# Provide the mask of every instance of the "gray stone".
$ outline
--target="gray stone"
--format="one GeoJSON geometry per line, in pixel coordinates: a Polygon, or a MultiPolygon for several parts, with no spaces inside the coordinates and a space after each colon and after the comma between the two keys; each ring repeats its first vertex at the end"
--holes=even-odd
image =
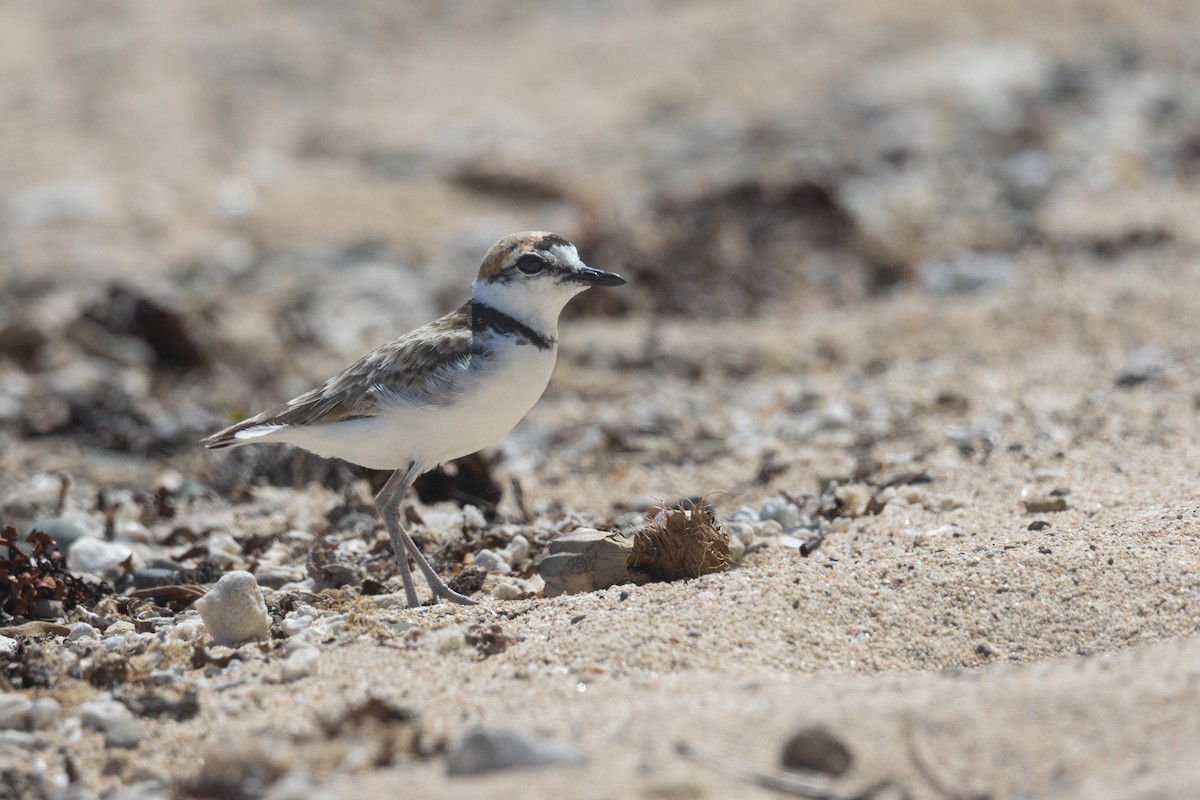
{"type": "Polygon", "coordinates": [[[124,704],[110,698],[102,698],[81,704],[79,711],[79,718],[84,725],[93,729],[104,732],[106,745],[111,747],[132,748],[137,746],[145,736],[145,730],[124,704]]]}
{"type": "Polygon", "coordinates": [[[853,758],[849,749],[842,741],[823,726],[817,725],[804,728],[791,736],[785,744],[781,756],[782,766],[788,769],[804,770],[824,773],[837,777],[843,775],[853,763],[853,758]]]}
{"type": "Polygon", "coordinates": [[[540,740],[512,732],[481,729],[466,733],[451,749],[446,755],[447,774],[451,776],[469,776],[504,770],[554,766],[581,766],[588,762],[586,754],[576,746],[563,742],[540,740]]]}
{"type": "Polygon", "coordinates": [[[27,528],[19,544],[20,548],[27,553],[32,550],[32,545],[24,540],[34,530],[44,532],[53,539],[61,553],[66,555],[77,540],[88,536],[87,532],[72,520],[59,517],[47,517],[38,519],[27,528]]]}

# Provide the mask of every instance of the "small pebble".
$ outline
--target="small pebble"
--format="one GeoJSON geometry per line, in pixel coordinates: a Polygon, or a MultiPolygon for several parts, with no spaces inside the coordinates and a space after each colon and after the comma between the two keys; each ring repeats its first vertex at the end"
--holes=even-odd
{"type": "Polygon", "coordinates": [[[19,545],[23,552],[29,552],[33,547],[24,539],[34,530],[40,531],[50,536],[63,554],[68,554],[71,547],[80,539],[88,536],[86,531],[72,520],[60,517],[49,517],[36,520],[25,532],[25,536],[22,536],[19,545]]]}
{"type": "Polygon", "coordinates": [[[29,714],[31,727],[34,731],[48,729],[61,713],[61,704],[53,698],[44,697],[33,701],[29,714]]]}
{"type": "Polygon", "coordinates": [[[450,749],[446,756],[447,774],[451,776],[469,776],[504,770],[552,766],[580,766],[587,763],[587,756],[581,749],[569,743],[536,739],[512,732],[480,729],[468,732],[450,749]]]}
{"type": "Polygon", "coordinates": [[[251,640],[266,640],[270,634],[270,618],[261,592],[253,575],[243,571],[235,571],[223,575],[209,592],[194,603],[214,643],[233,646],[251,640]]]}
{"type": "Polygon", "coordinates": [[[849,748],[838,738],[823,726],[818,725],[805,728],[792,735],[785,744],[781,756],[781,763],[784,768],[811,771],[829,774],[835,777],[843,775],[851,766],[853,758],[849,748]]]}
{"type": "Polygon", "coordinates": [[[0,729],[9,730],[29,730],[31,726],[31,715],[33,702],[23,695],[13,692],[0,694],[0,729]]]}
{"type": "Polygon", "coordinates": [[[427,631],[422,638],[422,643],[430,649],[439,654],[446,654],[464,647],[466,643],[467,633],[463,626],[452,625],[443,628],[427,631]]]}
{"type": "Polygon", "coordinates": [[[775,520],[786,530],[799,526],[801,522],[801,511],[795,504],[781,498],[774,498],[764,501],[759,512],[759,521],[775,520]]]}
{"type": "Polygon", "coordinates": [[[156,587],[162,585],[166,585],[173,574],[174,570],[164,568],[152,567],[148,567],[142,569],[136,570],[133,574],[134,585],[135,589],[144,589],[156,587]]]}
{"type": "Polygon", "coordinates": [[[500,553],[506,563],[516,568],[522,568],[528,563],[530,555],[530,544],[526,537],[518,533],[500,553]]]}
{"type": "Polygon", "coordinates": [[[79,709],[79,718],[85,726],[104,732],[106,745],[111,747],[132,748],[137,746],[145,736],[145,730],[124,704],[111,699],[99,699],[83,703],[79,709]]]}
{"type": "Polygon", "coordinates": [[[514,600],[519,599],[525,596],[525,592],[517,585],[511,582],[506,581],[500,583],[492,589],[492,595],[498,599],[503,600],[514,600]]]}
{"type": "MultiPolygon", "coordinates": [[[[68,566],[72,571],[86,573],[101,577],[115,577],[120,571],[120,566],[134,555],[128,546],[118,542],[110,542],[94,537],[81,537],[74,542],[68,553],[68,566]]],[[[134,557],[135,566],[138,559],[134,557]]]]}
{"type": "Polygon", "coordinates": [[[491,572],[506,574],[512,571],[510,564],[506,561],[502,555],[491,550],[485,548],[474,555],[473,565],[491,572]]]}
{"type": "Polygon", "coordinates": [[[305,646],[291,651],[281,666],[281,677],[284,682],[292,682],[307,677],[311,677],[317,673],[321,653],[315,647],[305,646]]]}

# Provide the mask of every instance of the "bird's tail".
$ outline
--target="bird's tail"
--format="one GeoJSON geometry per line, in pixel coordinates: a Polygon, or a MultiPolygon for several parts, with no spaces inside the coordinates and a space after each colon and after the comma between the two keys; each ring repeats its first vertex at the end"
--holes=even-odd
{"type": "Polygon", "coordinates": [[[252,443],[285,426],[281,425],[263,424],[255,417],[232,425],[201,440],[201,444],[208,449],[218,450],[252,443]]]}

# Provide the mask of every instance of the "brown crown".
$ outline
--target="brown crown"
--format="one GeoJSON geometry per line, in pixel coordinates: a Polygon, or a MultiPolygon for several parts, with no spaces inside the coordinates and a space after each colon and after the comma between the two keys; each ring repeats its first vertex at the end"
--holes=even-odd
{"type": "Polygon", "coordinates": [[[484,257],[479,272],[479,279],[485,281],[494,277],[512,262],[514,255],[521,252],[546,251],[557,245],[569,245],[568,241],[562,237],[552,233],[540,231],[533,231],[513,234],[504,237],[490,248],[484,257]]]}

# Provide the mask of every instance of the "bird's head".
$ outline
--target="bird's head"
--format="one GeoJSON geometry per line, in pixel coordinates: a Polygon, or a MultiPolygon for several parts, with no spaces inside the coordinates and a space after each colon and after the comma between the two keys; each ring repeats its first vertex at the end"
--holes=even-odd
{"type": "Polygon", "coordinates": [[[563,307],[575,295],[592,286],[617,286],[627,282],[615,273],[589,267],[581,261],[575,247],[563,237],[548,232],[525,232],[506,236],[490,248],[483,260],[473,288],[473,299],[494,307],[528,324],[540,323],[552,330],[563,307]]]}

